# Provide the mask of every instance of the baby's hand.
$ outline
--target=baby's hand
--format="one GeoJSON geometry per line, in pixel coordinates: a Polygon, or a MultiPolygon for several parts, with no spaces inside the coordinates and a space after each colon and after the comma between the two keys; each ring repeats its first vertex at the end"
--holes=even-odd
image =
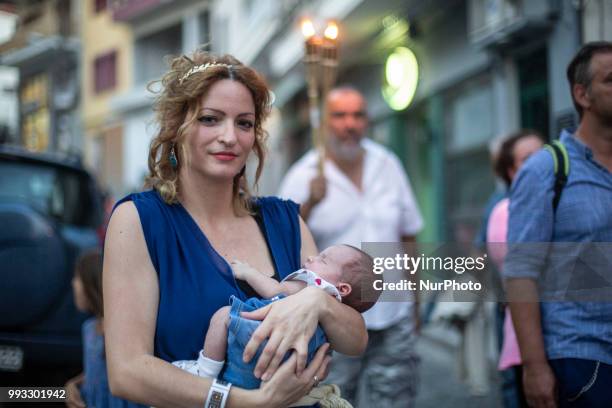
{"type": "Polygon", "coordinates": [[[253,269],[251,266],[244,262],[238,261],[240,260],[233,260],[229,263],[232,268],[233,272],[235,278],[241,280],[247,280],[247,277],[249,274],[253,269]]]}

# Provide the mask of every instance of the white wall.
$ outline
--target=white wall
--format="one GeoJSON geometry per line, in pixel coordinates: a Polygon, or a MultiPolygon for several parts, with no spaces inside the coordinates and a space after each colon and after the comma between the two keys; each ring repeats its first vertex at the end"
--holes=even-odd
{"type": "Polygon", "coordinates": [[[434,23],[430,29],[425,28],[423,38],[417,37],[414,42],[414,50],[419,60],[421,76],[417,92],[416,99],[429,95],[453,84],[467,76],[477,72],[489,65],[489,59],[485,51],[478,49],[468,41],[467,16],[466,8],[461,6],[453,9],[434,23]]]}
{"type": "Polygon", "coordinates": [[[556,120],[558,115],[569,112],[573,112],[574,108],[566,75],[566,68],[579,47],[578,40],[579,36],[576,11],[571,2],[561,2],[561,8],[560,19],[555,26],[550,38],[548,52],[549,87],[550,121],[550,128],[553,133],[556,131],[556,120]]]}
{"type": "Polygon", "coordinates": [[[148,175],[148,155],[150,142],[154,135],[156,126],[152,123],[153,115],[150,109],[144,109],[135,112],[126,118],[124,124],[124,135],[123,178],[122,183],[125,189],[130,191],[141,189],[143,182],[143,176],[148,175]]]}
{"type": "Polygon", "coordinates": [[[585,3],[583,26],[583,37],[584,42],[607,40],[608,41],[612,41],[612,2],[609,0],[591,0],[585,3]]]}
{"type": "MultiPolygon", "coordinates": [[[[281,112],[275,107],[265,125],[266,130],[268,131],[269,137],[266,145],[267,149],[266,159],[264,164],[264,168],[260,179],[258,193],[260,195],[273,195],[277,194],[280,183],[289,164],[285,152],[285,146],[286,140],[283,132],[281,112]]],[[[256,168],[256,161],[254,160],[246,165],[249,170],[248,179],[251,183],[254,179],[254,172],[256,168]]]]}
{"type": "MultiPolygon", "coordinates": [[[[17,86],[19,77],[18,68],[0,66],[0,124],[7,125],[10,130],[12,137],[16,137],[18,129],[18,107],[17,86]]],[[[16,27],[17,17],[16,15],[0,11],[0,43],[7,41],[13,36],[16,27]]]]}
{"type": "MultiPolygon", "coordinates": [[[[152,95],[145,90],[145,85],[141,83],[134,83],[132,89],[114,98],[112,102],[116,114],[123,119],[123,165],[122,184],[121,188],[127,192],[141,189],[144,178],[148,173],[148,157],[150,141],[155,134],[156,126],[153,122],[154,115],[152,109],[152,95]]],[[[185,53],[192,53],[197,46],[201,45],[199,16],[208,6],[207,2],[195,1],[185,7],[175,9],[163,14],[157,15],[143,23],[133,27],[134,33],[136,38],[160,31],[170,26],[180,23],[182,35],[181,51],[185,53]]]]}
{"type": "Polygon", "coordinates": [[[17,137],[19,116],[18,118],[18,103],[17,86],[19,75],[17,68],[0,66],[0,124],[8,126],[12,137],[17,137]]]}
{"type": "Polygon", "coordinates": [[[18,17],[17,15],[1,11],[0,10],[0,43],[3,43],[9,40],[14,34],[18,17]]]}

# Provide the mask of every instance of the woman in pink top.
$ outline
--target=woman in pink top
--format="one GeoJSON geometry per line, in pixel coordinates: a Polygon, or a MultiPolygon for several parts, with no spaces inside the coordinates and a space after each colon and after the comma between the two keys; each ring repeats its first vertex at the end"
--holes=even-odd
{"type": "MultiPolygon", "coordinates": [[[[533,153],[541,148],[543,144],[543,139],[537,132],[529,130],[522,130],[508,137],[502,144],[494,165],[495,173],[510,187],[515,175],[526,159],[533,153]]],[[[489,255],[500,271],[507,251],[506,247],[509,211],[509,199],[505,198],[498,203],[491,212],[487,227],[487,247],[489,255]]],[[[506,308],[504,323],[503,343],[498,366],[498,370],[507,370],[512,368],[515,372],[515,384],[517,391],[517,401],[511,406],[527,407],[522,387],[522,365],[520,353],[509,310],[506,308]]]]}

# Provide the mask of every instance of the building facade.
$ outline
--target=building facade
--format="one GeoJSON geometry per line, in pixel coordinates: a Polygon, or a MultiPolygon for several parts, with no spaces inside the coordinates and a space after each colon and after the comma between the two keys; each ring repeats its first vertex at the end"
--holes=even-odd
{"type": "Polygon", "coordinates": [[[419,238],[424,241],[471,241],[479,225],[484,204],[496,185],[491,169],[489,147],[496,138],[523,127],[534,128],[549,138],[556,138],[560,129],[577,123],[564,73],[568,62],[582,42],[610,38],[611,5],[605,1],[522,0],[436,0],[432,1],[358,0],[238,0],[208,1],[123,0],[110,2],[102,15],[91,14],[98,0],[84,8],[87,24],[83,31],[85,47],[83,62],[84,123],[92,140],[97,140],[89,154],[113,192],[119,194],[140,188],[147,169],[147,150],[155,129],[151,107],[153,95],[145,90],[148,83],[159,78],[167,67],[164,56],[190,52],[199,47],[218,53],[229,53],[263,73],[276,96],[272,117],[266,125],[269,137],[267,162],[259,186],[259,194],[274,194],[286,169],[311,146],[303,59],[304,41],[299,28],[300,18],[309,16],[319,23],[332,18],[340,24],[340,62],[338,83],[351,83],[363,91],[368,100],[371,126],[370,136],[394,150],[405,165],[428,225],[419,238]],[[383,96],[386,58],[398,47],[410,48],[416,57],[419,69],[418,84],[411,105],[399,111],[392,109],[383,96]],[[113,44],[117,45],[115,57],[117,72],[111,91],[95,92],[99,82],[93,78],[97,61],[112,61],[113,44]],[[109,33],[102,42],[95,39],[98,32],[109,33]]]}
{"type": "Polygon", "coordinates": [[[111,192],[115,192],[124,182],[124,171],[126,159],[124,153],[124,124],[122,119],[113,112],[111,101],[118,95],[125,93],[131,88],[133,81],[133,34],[127,25],[115,22],[107,1],[88,1],[82,2],[81,17],[81,30],[80,37],[82,42],[81,65],[81,75],[82,103],[81,116],[84,132],[84,155],[89,166],[94,169],[102,185],[111,192]]]}
{"type": "Polygon", "coordinates": [[[119,164],[120,168],[115,168],[115,177],[108,187],[116,195],[141,189],[148,170],[147,161],[150,142],[156,130],[152,108],[153,99],[155,95],[147,90],[147,86],[153,81],[158,80],[168,67],[168,57],[190,52],[199,47],[205,47],[209,40],[209,5],[207,1],[183,0],[170,1],[154,0],[129,0],[109,2],[109,14],[113,24],[123,26],[131,33],[125,46],[130,62],[126,64],[125,78],[131,78],[120,90],[108,98],[109,116],[121,124],[120,133],[121,142],[115,144],[113,157],[109,157],[109,163],[119,164]]]}
{"type": "Polygon", "coordinates": [[[372,137],[394,150],[405,165],[426,220],[426,228],[419,238],[424,241],[472,241],[481,221],[482,209],[496,185],[491,168],[489,147],[496,138],[523,127],[536,129],[549,138],[556,138],[561,128],[575,126],[576,120],[565,74],[566,65],[580,45],[587,40],[602,39],[610,35],[606,18],[610,5],[604,1],[586,2],[556,1],[475,0],[395,1],[391,0],[285,1],[274,2],[266,1],[225,0],[213,2],[211,13],[213,44],[254,66],[267,77],[276,94],[275,108],[279,116],[271,130],[271,171],[264,172],[262,193],[274,193],[284,170],[310,146],[305,76],[303,67],[304,41],[299,30],[299,20],[305,15],[320,21],[336,19],[340,27],[340,69],[338,82],[352,84],[363,91],[368,99],[372,137]],[[409,107],[399,111],[391,109],[383,96],[386,58],[399,46],[411,49],[418,60],[419,74],[416,93],[409,107]]]}
{"type": "MultiPolygon", "coordinates": [[[[17,107],[18,105],[17,91],[18,79],[18,71],[15,67],[0,66],[0,143],[16,143],[18,134],[19,120],[17,107]]],[[[13,36],[15,31],[17,20],[17,15],[14,5],[0,3],[0,44],[10,40],[13,36]]]]}
{"type": "Polygon", "coordinates": [[[0,45],[0,64],[16,68],[19,74],[19,80],[17,85],[18,117],[17,134],[14,141],[34,151],[54,151],[75,154],[79,154],[81,147],[79,112],[79,68],[78,11],[80,2],[71,0],[17,1],[11,2],[18,17],[18,24],[11,39],[0,45]]]}

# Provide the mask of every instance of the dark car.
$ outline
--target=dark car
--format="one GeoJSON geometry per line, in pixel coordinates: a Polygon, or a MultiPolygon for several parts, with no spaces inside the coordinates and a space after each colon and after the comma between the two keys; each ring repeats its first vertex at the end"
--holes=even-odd
{"type": "Polygon", "coordinates": [[[83,168],[79,159],[48,154],[35,154],[16,147],[0,145],[0,379],[15,378],[31,382],[28,372],[46,373],[41,380],[48,383],[62,381],[68,373],[78,372],[81,364],[81,325],[85,316],[76,310],[73,300],[71,284],[75,260],[85,250],[100,247],[100,229],[103,219],[101,197],[93,177],[83,168]],[[64,377],[53,380],[50,373],[65,373],[64,377]]]}

